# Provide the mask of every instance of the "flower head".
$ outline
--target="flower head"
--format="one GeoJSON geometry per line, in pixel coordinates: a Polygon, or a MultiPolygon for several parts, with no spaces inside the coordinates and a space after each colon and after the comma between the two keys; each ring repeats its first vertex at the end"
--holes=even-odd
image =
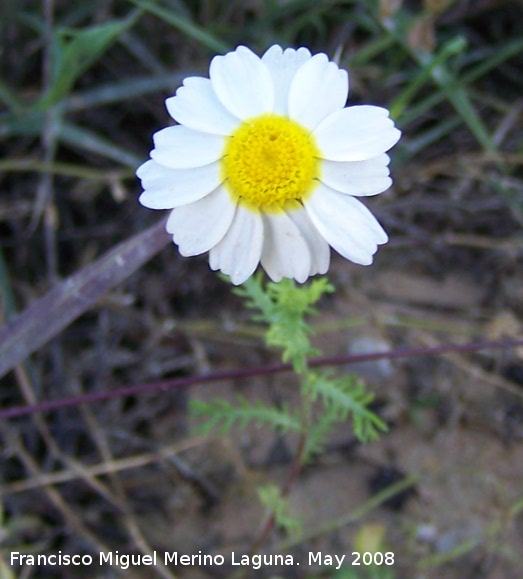
{"type": "Polygon", "coordinates": [[[137,170],[144,189],[140,197],[141,204],[151,209],[172,209],[166,227],[183,256],[198,255],[208,251],[210,267],[229,275],[233,284],[241,284],[261,265],[274,282],[286,277],[303,282],[310,276],[328,271],[331,246],[346,259],[368,266],[379,245],[387,242],[387,235],[369,210],[354,197],[379,194],[390,187],[387,151],[399,140],[400,132],[389,118],[387,110],[376,106],[345,106],[348,94],[348,75],[323,54],[312,55],[306,48],[283,50],[275,44],[260,58],[244,46],[211,61],[209,78],[189,77],[166,103],[168,112],[179,124],[156,132],[151,158],[137,170]]]}

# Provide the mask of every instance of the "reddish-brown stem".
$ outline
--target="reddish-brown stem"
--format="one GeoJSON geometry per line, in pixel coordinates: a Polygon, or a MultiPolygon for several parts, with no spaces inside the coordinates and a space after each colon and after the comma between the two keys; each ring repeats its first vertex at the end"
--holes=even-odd
{"type": "MultiPolygon", "coordinates": [[[[258,375],[268,375],[292,370],[292,366],[288,364],[279,364],[275,365],[259,367],[243,370],[235,370],[169,380],[153,383],[137,385],[103,392],[88,393],[78,396],[0,410],[0,419],[6,419],[41,412],[47,412],[61,408],[132,395],[136,395],[157,390],[165,390],[178,387],[185,387],[198,383],[209,383],[224,380],[234,380],[247,378],[258,375]]],[[[448,352],[458,352],[462,353],[490,349],[505,349],[523,346],[523,339],[510,339],[512,340],[493,341],[462,344],[445,344],[438,346],[407,349],[400,349],[362,354],[319,358],[308,361],[310,367],[345,365],[382,359],[395,359],[411,357],[432,356],[448,352]]]]}
{"type": "MultiPolygon", "coordinates": [[[[281,494],[282,498],[288,496],[293,486],[301,471],[306,445],[307,437],[305,432],[302,432],[299,440],[298,445],[291,467],[286,480],[282,488],[281,494]]],[[[251,548],[250,553],[251,556],[257,553],[261,547],[265,542],[273,530],[276,522],[275,513],[271,513],[265,522],[260,532],[258,537],[254,542],[251,548]]]]}

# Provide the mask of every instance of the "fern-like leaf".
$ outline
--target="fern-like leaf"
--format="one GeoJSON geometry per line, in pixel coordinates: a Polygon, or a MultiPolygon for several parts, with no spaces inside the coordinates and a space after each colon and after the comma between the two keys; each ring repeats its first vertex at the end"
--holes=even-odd
{"type": "Polygon", "coordinates": [[[339,378],[333,378],[328,373],[310,372],[305,387],[313,399],[320,398],[327,410],[333,408],[338,414],[338,420],[344,420],[350,415],[353,421],[355,436],[362,442],[366,442],[379,439],[379,433],[387,430],[387,424],[368,407],[374,399],[374,395],[366,390],[365,385],[352,375],[339,378]]]}
{"type": "Polygon", "coordinates": [[[252,404],[243,397],[239,397],[236,405],[222,399],[216,398],[208,402],[196,400],[191,401],[190,408],[193,415],[203,419],[199,428],[203,433],[207,434],[214,430],[226,434],[234,425],[244,429],[248,424],[253,423],[258,426],[266,425],[282,433],[290,431],[296,432],[300,430],[300,422],[286,407],[278,408],[266,405],[259,400],[252,404]]]}
{"type": "Polygon", "coordinates": [[[326,441],[334,425],[340,421],[340,414],[334,406],[329,407],[331,408],[325,408],[323,412],[316,419],[310,426],[307,432],[306,444],[303,459],[303,463],[307,463],[313,456],[318,454],[322,451],[326,441]]]}
{"type": "Polygon", "coordinates": [[[266,334],[266,344],[283,350],[282,358],[284,362],[291,361],[296,372],[302,374],[306,371],[307,357],[319,353],[311,347],[309,337],[313,332],[310,326],[304,319],[304,315],[316,313],[312,306],[326,293],[332,292],[333,288],[325,278],[316,279],[306,286],[296,286],[292,280],[285,279],[278,283],[270,282],[263,288],[260,275],[251,278],[241,287],[234,291],[245,299],[248,306],[261,312],[254,318],[270,325],[266,334]]]}
{"type": "Polygon", "coordinates": [[[301,533],[302,529],[301,522],[290,514],[289,503],[287,499],[283,497],[279,488],[274,485],[267,485],[258,488],[258,493],[260,500],[265,507],[273,514],[275,522],[275,526],[281,529],[292,537],[298,537],[301,533]]]}

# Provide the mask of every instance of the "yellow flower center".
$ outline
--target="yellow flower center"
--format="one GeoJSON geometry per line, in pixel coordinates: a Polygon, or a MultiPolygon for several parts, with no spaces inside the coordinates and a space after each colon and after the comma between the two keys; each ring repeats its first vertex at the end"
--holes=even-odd
{"type": "Polygon", "coordinates": [[[319,152],[312,134],[306,129],[292,120],[273,114],[265,114],[246,121],[227,140],[222,161],[222,175],[225,185],[235,199],[254,210],[268,212],[281,210],[295,205],[311,193],[317,181],[319,166],[318,160],[319,152]]]}

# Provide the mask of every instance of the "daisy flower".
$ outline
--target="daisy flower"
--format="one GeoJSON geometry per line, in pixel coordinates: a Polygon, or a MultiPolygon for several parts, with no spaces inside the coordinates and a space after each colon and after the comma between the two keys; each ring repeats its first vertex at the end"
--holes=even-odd
{"type": "Polygon", "coordinates": [[[356,197],[379,194],[390,187],[387,151],[399,140],[400,132],[393,124],[386,109],[369,105],[345,107],[348,95],[348,75],[322,53],[313,55],[305,48],[283,50],[275,44],[260,58],[244,45],[211,61],[209,78],[189,77],[166,103],[167,111],[177,123],[156,133],[151,158],[136,170],[144,189],[139,199],[141,204],[152,209],[172,209],[165,227],[184,257],[209,252],[209,266],[230,276],[232,283],[238,285],[250,277],[260,263],[273,282],[288,277],[303,283],[310,276],[327,272],[330,260],[330,247],[352,262],[369,265],[378,246],[387,242],[388,237],[373,215],[356,197]]]}

